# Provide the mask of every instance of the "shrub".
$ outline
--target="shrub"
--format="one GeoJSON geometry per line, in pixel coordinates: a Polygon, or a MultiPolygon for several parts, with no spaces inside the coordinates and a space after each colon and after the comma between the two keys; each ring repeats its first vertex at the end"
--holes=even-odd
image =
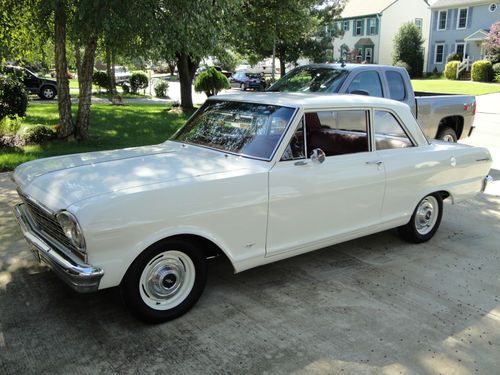
{"type": "Polygon", "coordinates": [[[455,80],[458,68],[458,67],[460,63],[459,61],[451,61],[446,64],[444,72],[445,77],[450,80],[455,80]]]}
{"type": "Polygon", "coordinates": [[[394,66],[403,68],[407,70],[409,72],[411,68],[410,67],[408,64],[402,61],[397,61],[394,65],[394,66]]]}
{"type": "Polygon", "coordinates": [[[208,67],[205,71],[199,74],[195,81],[195,91],[200,92],[204,92],[209,97],[217,94],[221,90],[231,88],[228,79],[223,74],[219,72],[213,67],[208,67]]]}
{"type": "Polygon", "coordinates": [[[493,66],[492,67],[495,74],[495,75],[500,73],[500,62],[498,63],[493,64],[493,66]]]}
{"type": "Polygon", "coordinates": [[[489,59],[494,63],[500,62],[500,21],[498,21],[492,25],[491,24],[490,30],[486,38],[484,45],[486,52],[489,56],[489,59]]]}
{"type": "Polygon", "coordinates": [[[47,141],[56,137],[56,131],[52,128],[48,126],[42,125],[34,125],[36,126],[23,127],[18,133],[18,135],[25,144],[38,144],[47,141]]]}
{"type": "Polygon", "coordinates": [[[0,121],[6,117],[15,118],[16,116],[23,117],[25,116],[28,103],[28,94],[22,81],[18,77],[7,75],[9,76],[0,76],[0,121]]]}
{"type": "Polygon", "coordinates": [[[131,75],[130,80],[130,86],[132,93],[136,94],[137,93],[139,89],[144,89],[148,87],[148,78],[146,74],[142,72],[135,72],[131,75]]]}
{"type": "Polygon", "coordinates": [[[104,88],[109,91],[111,86],[110,83],[111,83],[109,77],[107,73],[103,71],[95,71],[92,77],[92,81],[93,83],[101,88],[104,88]]]}
{"type": "Polygon", "coordinates": [[[423,71],[423,64],[424,60],[423,49],[424,40],[420,31],[415,24],[410,22],[402,25],[398,31],[394,39],[393,64],[397,64],[397,62],[401,61],[407,64],[409,69],[407,69],[412,78],[421,76],[423,71]]]}
{"type": "Polygon", "coordinates": [[[447,56],[446,61],[447,63],[451,61],[461,61],[462,59],[460,54],[454,52],[452,53],[451,53],[447,56]]]}
{"type": "Polygon", "coordinates": [[[161,98],[165,98],[167,97],[168,87],[169,87],[168,82],[167,82],[163,80],[156,84],[154,88],[156,96],[161,98]]]}
{"type": "Polygon", "coordinates": [[[479,60],[474,62],[472,66],[471,77],[473,81],[487,82],[491,82],[494,77],[493,67],[491,62],[486,60],[479,60]]]}

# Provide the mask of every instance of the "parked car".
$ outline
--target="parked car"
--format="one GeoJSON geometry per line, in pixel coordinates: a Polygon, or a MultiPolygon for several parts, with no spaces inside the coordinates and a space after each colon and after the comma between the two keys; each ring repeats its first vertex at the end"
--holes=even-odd
{"type": "Polygon", "coordinates": [[[405,69],[391,66],[360,64],[337,64],[314,64],[297,67],[288,73],[270,87],[267,91],[296,92],[353,93],[388,98],[400,101],[409,105],[413,114],[422,128],[427,137],[452,142],[471,136],[474,128],[473,121],[476,110],[475,96],[414,92],[409,75],[405,69]]]}
{"type": "Polygon", "coordinates": [[[36,74],[25,68],[14,66],[6,66],[4,70],[8,73],[16,73],[22,75],[24,84],[29,92],[33,94],[37,94],[40,98],[46,100],[50,100],[55,98],[57,94],[57,81],[38,77],[36,74]]]}
{"type": "Polygon", "coordinates": [[[126,83],[127,84],[129,84],[129,80],[131,75],[131,73],[126,67],[115,65],[115,80],[117,85],[121,86],[126,83]]]}
{"type": "Polygon", "coordinates": [[[239,88],[242,90],[252,89],[254,90],[261,91],[265,89],[265,82],[263,74],[255,73],[251,73],[240,71],[232,75],[229,80],[231,87],[235,88],[239,88]]]}
{"type": "Polygon", "coordinates": [[[120,285],[126,304],[136,316],[152,323],[175,318],[188,311],[203,293],[207,272],[207,258],[224,255],[238,272],[397,226],[404,239],[417,243],[430,240],[440,225],[444,198],[454,203],[472,197],[486,186],[492,159],[487,149],[438,141],[428,142],[407,106],[394,100],[354,95],[325,95],[256,93],[219,95],[210,98],[171,139],[159,145],[55,157],[27,162],[17,167],[13,175],[22,203],[15,205],[15,213],[25,237],[38,258],[47,264],[76,291],[84,293],[120,285]]]}
{"type": "MultiPolygon", "coordinates": [[[[228,78],[232,75],[232,73],[226,70],[222,69],[222,67],[218,66],[213,66],[215,69],[224,75],[228,78]]],[[[198,68],[195,73],[195,77],[197,77],[200,73],[205,71],[207,68],[207,66],[202,66],[198,68]]]]}

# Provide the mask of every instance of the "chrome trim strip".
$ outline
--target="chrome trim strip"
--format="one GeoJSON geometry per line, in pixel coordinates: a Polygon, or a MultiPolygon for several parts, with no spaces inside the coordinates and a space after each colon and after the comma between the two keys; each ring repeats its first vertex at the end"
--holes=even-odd
{"type": "Polygon", "coordinates": [[[66,283],[77,292],[84,293],[92,292],[97,290],[101,279],[104,274],[103,269],[84,263],[80,263],[72,259],[42,238],[33,230],[25,212],[25,203],[20,203],[13,207],[14,214],[28,243],[33,247],[36,255],[45,263],[66,283]]]}

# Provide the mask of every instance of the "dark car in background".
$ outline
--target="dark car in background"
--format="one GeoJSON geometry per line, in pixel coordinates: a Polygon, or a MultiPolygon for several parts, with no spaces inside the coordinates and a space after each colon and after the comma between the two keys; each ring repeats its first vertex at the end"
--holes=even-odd
{"type": "Polygon", "coordinates": [[[265,89],[265,81],[263,75],[259,73],[248,73],[243,71],[239,71],[234,73],[229,79],[231,87],[238,88],[242,90],[252,89],[254,90],[261,91],[265,89]]]}
{"type": "Polygon", "coordinates": [[[32,94],[36,94],[42,99],[46,100],[50,100],[55,98],[57,94],[57,85],[56,81],[39,77],[34,73],[28,69],[20,67],[14,66],[6,66],[4,70],[7,73],[12,73],[17,74],[22,76],[24,85],[25,85],[27,90],[32,94]]]}

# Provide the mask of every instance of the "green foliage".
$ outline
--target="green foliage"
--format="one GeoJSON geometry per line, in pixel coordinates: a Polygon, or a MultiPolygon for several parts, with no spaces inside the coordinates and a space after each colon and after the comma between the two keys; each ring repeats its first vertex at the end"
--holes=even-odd
{"type": "Polygon", "coordinates": [[[230,88],[229,82],[227,78],[213,67],[208,67],[204,72],[200,73],[195,81],[195,91],[200,92],[205,92],[208,97],[215,95],[221,90],[230,88]]]}
{"type": "Polygon", "coordinates": [[[492,66],[495,76],[495,82],[496,82],[500,83],[500,62],[493,64],[493,68],[492,66]]]}
{"type": "Polygon", "coordinates": [[[409,70],[411,69],[409,65],[403,61],[399,60],[401,61],[397,61],[394,65],[394,66],[406,69],[407,71],[411,71],[409,70]]]}
{"type": "Polygon", "coordinates": [[[17,77],[10,75],[5,76],[0,76],[0,121],[6,117],[13,118],[17,116],[23,117],[25,115],[28,104],[28,94],[22,81],[17,77]]]}
{"type": "Polygon", "coordinates": [[[455,80],[458,68],[458,67],[460,63],[459,61],[451,61],[446,64],[444,74],[447,79],[451,80],[455,80]]]}
{"type": "Polygon", "coordinates": [[[107,73],[103,71],[95,71],[93,74],[92,79],[93,83],[101,88],[106,88],[109,92],[110,88],[110,80],[107,73]]]}
{"type": "Polygon", "coordinates": [[[160,82],[155,85],[154,90],[155,90],[155,94],[157,97],[164,98],[168,97],[167,92],[168,94],[168,89],[169,85],[167,81],[161,80],[160,82]]]}
{"type": "Polygon", "coordinates": [[[224,48],[216,54],[217,58],[217,59],[216,65],[220,65],[223,69],[232,72],[234,72],[236,68],[240,63],[242,59],[240,55],[230,50],[224,48]]]}
{"type": "Polygon", "coordinates": [[[409,67],[408,71],[411,77],[421,77],[423,70],[423,64],[424,60],[423,49],[424,40],[420,31],[415,24],[410,22],[402,25],[398,31],[394,39],[393,64],[397,63],[399,61],[405,62],[409,67]]]}
{"type": "Polygon", "coordinates": [[[18,134],[18,135],[22,140],[24,144],[39,144],[55,138],[57,134],[53,127],[43,125],[34,125],[36,126],[22,127],[18,134]]]}
{"type": "Polygon", "coordinates": [[[137,93],[139,89],[143,89],[147,88],[148,84],[148,78],[146,74],[142,72],[134,72],[130,77],[130,87],[133,94],[137,93]]]}
{"type": "Polygon", "coordinates": [[[490,82],[494,79],[494,74],[493,67],[491,62],[487,60],[481,60],[474,62],[472,66],[471,77],[473,81],[484,82],[490,82]]]}
{"type": "Polygon", "coordinates": [[[446,61],[447,63],[451,61],[461,61],[461,55],[457,53],[451,53],[447,56],[446,61]]]}
{"type": "Polygon", "coordinates": [[[492,25],[488,34],[485,41],[484,46],[486,51],[489,56],[489,58],[492,63],[496,63],[500,62],[500,21],[498,21],[492,25]]]}

